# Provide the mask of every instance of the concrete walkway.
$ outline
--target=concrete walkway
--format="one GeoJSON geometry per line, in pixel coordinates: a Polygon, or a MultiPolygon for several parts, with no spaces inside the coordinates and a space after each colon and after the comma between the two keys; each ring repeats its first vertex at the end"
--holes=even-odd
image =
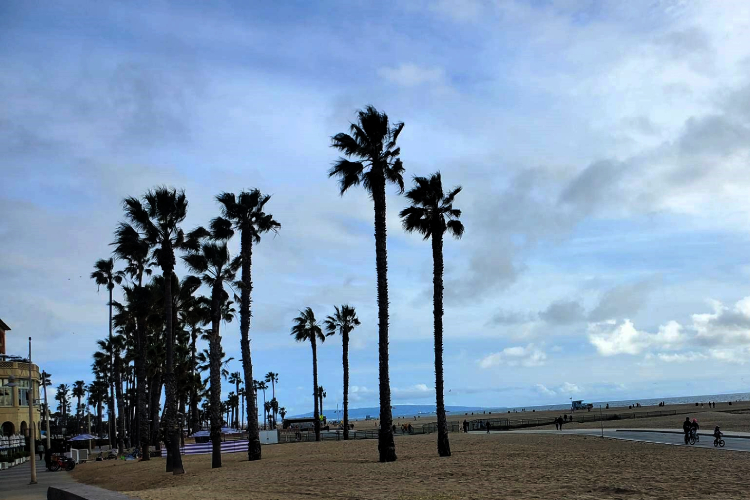
{"type": "Polygon", "coordinates": [[[31,469],[31,463],[27,462],[23,464],[6,470],[0,471],[0,499],[7,500],[45,500],[47,497],[47,490],[49,486],[57,486],[71,484],[76,484],[68,472],[63,471],[51,472],[45,468],[45,461],[36,461],[37,473],[37,485],[29,485],[31,469]]]}
{"type": "MultiPolygon", "coordinates": [[[[682,431],[673,429],[604,429],[603,436],[607,438],[679,446],[708,448],[715,449],[719,451],[726,450],[750,452],[750,433],[736,432],[729,432],[724,434],[723,438],[726,444],[724,448],[714,448],[712,432],[699,432],[700,441],[693,445],[685,445],[682,431]]],[[[559,431],[555,430],[530,430],[498,431],[491,431],[492,434],[538,434],[602,436],[602,429],[575,429],[559,431]]],[[[471,434],[486,434],[486,431],[472,431],[471,434]]]]}

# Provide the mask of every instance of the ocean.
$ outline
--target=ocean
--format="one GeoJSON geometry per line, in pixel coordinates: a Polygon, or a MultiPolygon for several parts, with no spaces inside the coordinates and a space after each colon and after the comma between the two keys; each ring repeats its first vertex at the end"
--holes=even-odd
{"type": "MultiPolygon", "coordinates": [[[[750,393],[732,393],[728,394],[704,395],[663,398],[599,401],[583,401],[592,404],[596,407],[609,405],[611,407],[625,407],[638,404],[642,406],[657,406],[661,401],[668,405],[691,404],[712,401],[718,402],[739,401],[750,401],[750,393]]],[[[445,406],[449,415],[488,411],[496,412],[519,411],[523,410],[530,411],[569,410],[572,404],[568,403],[548,405],[507,407],[457,406],[445,406]]],[[[428,416],[435,414],[435,404],[431,405],[393,405],[391,415],[395,418],[421,415],[428,416]]],[[[379,419],[379,407],[369,407],[365,408],[349,408],[349,420],[363,420],[369,417],[373,419],[379,419]]],[[[324,414],[328,420],[337,420],[342,418],[342,410],[339,406],[338,413],[335,409],[325,408],[324,414]]],[[[312,412],[294,416],[295,418],[312,417],[312,412]]]]}

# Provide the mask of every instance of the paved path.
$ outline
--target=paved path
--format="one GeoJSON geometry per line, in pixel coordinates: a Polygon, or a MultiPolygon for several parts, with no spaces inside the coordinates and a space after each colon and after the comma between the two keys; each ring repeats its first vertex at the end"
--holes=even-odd
{"type": "Polygon", "coordinates": [[[37,485],[29,485],[31,468],[30,462],[6,470],[0,471],[0,499],[7,500],[46,500],[47,496],[47,490],[49,486],[56,486],[76,483],[70,476],[68,472],[63,471],[53,472],[46,470],[44,461],[37,461],[37,485]]]}
{"type": "MultiPolygon", "coordinates": [[[[683,435],[681,431],[669,429],[604,429],[604,437],[615,439],[673,445],[707,448],[714,449],[713,442],[713,437],[710,433],[700,434],[700,441],[693,445],[685,445],[683,435]]],[[[541,434],[601,436],[603,431],[595,429],[579,429],[558,431],[554,430],[530,430],[498,431],[492,431],[493,434],[541,434]]],[[[718,451],[727,450],[750,452],[750,433],[729,432],[724,434],[725,448],[714,448],[718,451]]],[[[472,431],[473,434],[481,434],[487,432],[472,431]]]]}

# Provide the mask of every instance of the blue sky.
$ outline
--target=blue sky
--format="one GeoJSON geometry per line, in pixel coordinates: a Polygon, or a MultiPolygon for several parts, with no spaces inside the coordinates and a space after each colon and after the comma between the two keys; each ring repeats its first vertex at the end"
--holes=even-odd
{"type": "MultiPolygon", "coordinates": [[[[34,336],[36,358],[57,383],[91,379],[89,367],[96,339],[107,335],[105,297],[88,278],[95,260],[109,255],[113,229],[122,216],[120,201],[160,183],[185,189],[190,203],[187,230],[218,214],[214,194],[256,187],[274,196],[268,206],[283,228],[257,246],[254,262],[253,357],[256,373],[279,372],[278,400],[295,414],[310,410],[310,347],[295,344],[288,334],[293,316],[308,305],[322,318],[345,301],[356,306],[363,324],[352,336],[352,405],[377,405],[377,330],[371,200],[359,189],[342,197],[325,173],[338,154],[329,147],[330,136],[346,129],[358,109],[370,103],[406,124],[400,140],[407,178],[440,170],[446,183],[465,187],[456,202],[467,230],[462,241],[446,241],[445,341],[446,403],[453,405],[513,406],[565,402],[571,396],[592,400],[745,391],[750,370],[750,241],[750,174],[750,7],[746,2],[444,1],[401,2],[65,2],[3,2],[0,8],[0,207],[0,317],[11,326],[9,350],[23,353],[26,337],[34,336]]],[[[418,237],[402,233],[397,215],[406,199],[388,192],[391,373],[395,404],[434,402],[430,247],[418,237]]],[[[340,340],[331,337],[320,351],[320,381],[327,388],[329,408],[341,400],[340,340]]],[[[223,325],[224,350],[239,359],[239,324],[223,325]]]]}

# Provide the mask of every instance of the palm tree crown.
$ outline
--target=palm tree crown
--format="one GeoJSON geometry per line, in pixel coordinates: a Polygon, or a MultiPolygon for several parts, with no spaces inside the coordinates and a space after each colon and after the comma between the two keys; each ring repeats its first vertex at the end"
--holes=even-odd
{"type": "Polygon", "coordinates": [[[456,196],[462,189],[459,185],[446,194],[442,189],[441,174],[437,172],[428,177],[414,177],[415,186],[406,192],[405,196],[411,201],[412,205],[401,211],[400,215],[404,229],[408,232],[416,232],[422,235],[426,241],[435,233],[441,234],[447,231],[456,238],[461,238],[464,232],[464,225],[458,220],[462,214],[460,210],[453,208],[453,202],[456,196]]]}
{"type": "Polygon", "coordinates": [[[291,334],[297,342],[313,342],[317,341],[324,342],[326,335],[323,334],[322,330],[315,317],[314,313],[310,307],[307,307],[304,311],[300,311],[300,315],[294,319],[294,325],[291,330],[291,334]]]}
{"type": "Polygon", "coordinates": [[[226,192],[219,194],[216,198],[220,202],[223,218],[217,218],[212,221],[212,228],[217,229],[221,227],[231,235],[234,231],[247,232],[253,243],[259,243],[264,232],[272,232],[276,233],[281,226],[278,222],[274,220],[272,215],[263,212],[265,205],[270,199],[271,195],[263,195],[257,188],[249,191],[241,191],[238,197],[233,193],[226,192]]]}
{"type": "Polygon", "coordinates": [[[343,336],[348,335],[357,326],[361,324],[356,314],[355,308],[349,305],[342,305],[341,307],[335,306],[335,315],[329,315],[324,322],[325,329],[329,335],[339,333],[343,336]]]}
{"type": "Polygon", "coordinates": [[[95,280],[98,289],[102,286],[106,286],[109,291],[113,290],[116,284],[122,284],[123,274],[121,271],[114,272],[114,258],[109,259],[98,259],[95,264],[95,269],[91,274],[91,279],[95,280]]]}
{"type": "Polygon", "coordinates": [[[374,186],[378,186],[385,181],[397,184],[401,193],[404,189],[403,174],[404,170],[400,157],[400,148],[396,147],[397,138],[405,125],[400,121],[391,128],[387,114],[378,112],[373,106],[368,106],[363,110],[358,111],[358,122],[350,125],[350,134],[342,133],[336,134],[332,139],[332,146],[342,152],[346,158],[340,157],[329,171],[329,177],[338,177],[342,196],[349,188],[361,184],[371,194],[374,186]],[[358,161],[352,161],[347,158],[358,158],[358,161]]]}

